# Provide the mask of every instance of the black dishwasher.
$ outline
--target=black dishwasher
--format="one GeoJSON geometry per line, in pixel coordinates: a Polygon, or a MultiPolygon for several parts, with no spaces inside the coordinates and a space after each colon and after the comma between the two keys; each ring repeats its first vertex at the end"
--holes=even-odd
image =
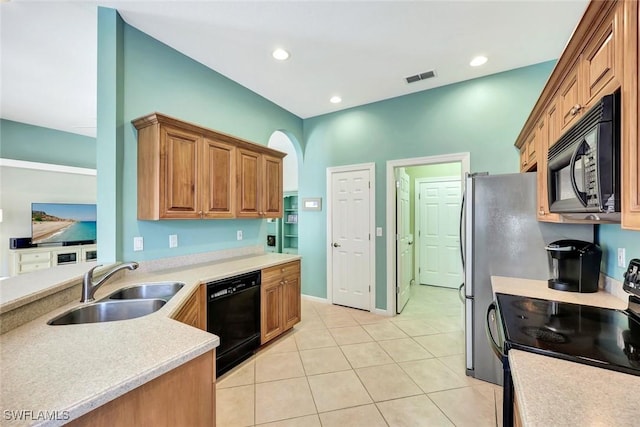
{"type": "Polygon", "coordinates": [[[207,283],[207,331],[217,335],[220,339],[220,344],[216,351],[216,376],[220,376],[252,355],[260,344],[260,294],[261,272],[256,271],[224,279],[207,283]]]}

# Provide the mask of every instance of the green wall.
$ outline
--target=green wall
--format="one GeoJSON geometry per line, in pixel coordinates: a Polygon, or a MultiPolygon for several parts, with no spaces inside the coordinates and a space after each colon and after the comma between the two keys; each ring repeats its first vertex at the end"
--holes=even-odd
{"type": "MultiPolygon", "coordinates": [[[[300,197],[326,197],[326,167],[371,162],[376,163],[376,226],[386,227],[385,169],[387,160],[465,152],[471,153],[471,171],[488,171],[492,173],[518,172],[518,154],[513,144],[541,91],[555,63],[547,62],[506,72],[308,119],[304,120],[305,148],[305,166],[300,175],[300,197]]],[[[304,258],[302,284],[304,293],[326,298],[326,210],[319,212],[300,211],[300,253],[304,258]]],[[[384,236],[376,238],[376,308],[386,308],[386,241],[384,236]]]]}
{"type": "Polygon", "coordinates": [[[96,139],[85,136],[27,124],[4,119],[0,119],[0,158],[62,165],[94,169],[96,168],[96,139]]]}
{"type": "Polygon", "coordinates": [[[617,248],[625,248],[626,252],[626,266],[631,258],[640,258],[640,231],[631,231],[621,229],[620,225],[609,224],[611,225],[599,225],[597,228],[597,236],[598,242],[603,251],[602,271],[608,276],[623,282],[623,274],[626,268],[621,268],[617,266],[617,248]]]}
{"type": "MultiPolygon", "coordinates": [[[[191,59],[123,22],[113,9],[99,8],[98,45],[98,73],[112,74],[103,92],[99,81],[98,96],[98,111],[105,111],[108,116],[106,126],[116,130],[98,133],[98,144],[105,144],[106,157],[115,160],[115,166],[103,177],[101,168],[98,177],[98,189],[100,193],[109,191],[116,195],[115,208],[110,205],[105,209],[119,219],[111,222],[118,237],[113,243],[116,247],[100,247],[100,251],[111,253],[123,260],[138,260],[153,259],[253,245],[263,244],[266,228],[263,220],[205,220],[137,221],[137,131],[130,121],[153,112],[159,112],[261,144],[266,145],[272,133],[277,130],[284,131],[298,141],[302,141],[302,119],[290,113],[262,97],[191,59]],[[132,242],[135,235],[144,237],[144,252],[133,252],[132,242]],[[178,234],[179,248],[168,249],[168,234],[178,234]],[[243,230],[243,241],[236,241],[236,230],[243,230]]],[[[99,221],[99,233],[103,226],[99,221]]]]}
{"type": "MultiPolygon", "coordinates": [[[[449,163],[426,165],[409,167],[405,168],[410,180],[410,232],[414,237],[414,241],[416,241],[418,236],[415,230],[416,220],[415,216],[416,210],[415,202],[416,192],[415,179],[420,178],[451,177],[454,176],[462,178],[462,168],[460,162],[449,163]]],[[[413,246],[414,266],[418,263],[416,256],[416,244],[413,246]]]]}

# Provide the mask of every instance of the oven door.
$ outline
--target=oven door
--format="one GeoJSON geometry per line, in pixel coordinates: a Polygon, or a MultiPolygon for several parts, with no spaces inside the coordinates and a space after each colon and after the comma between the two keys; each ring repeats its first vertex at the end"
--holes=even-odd
{"type": "Polygon", "coordinates": [[[508,349],[508,344],[506,340],[498,306],[494,300],[487,308],[485,329],[490,346],[502,363],[503,369],[503,427],[512,427],[514,420],[514,391],[509,362],[507,353],[508,349]]]}

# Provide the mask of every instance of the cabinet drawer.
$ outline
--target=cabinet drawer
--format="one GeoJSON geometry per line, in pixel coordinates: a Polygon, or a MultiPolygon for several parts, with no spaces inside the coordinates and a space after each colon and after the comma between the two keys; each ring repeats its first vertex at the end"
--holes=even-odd
{"type": "Polygon", "coordinates": [[[49,251],[45,253],[31,253],[19,254],[19,262],[23,263],[40,262],[50,262],[50,257],[51,255],[49,251]]]}
{"type": "Polygon", "coordinates": [[[36,263],[32,263],[20,264],[19,269],[19,273],[24,273],[39,270],[46,269],[51,267],[51,264],[49,260],[44,261],[36,263]]]}
{"type": "Polygon", "coordinates": [[[275,277],[286,276],[299,273],[300,271],[300,265],[299,261],[296,261],[267,268],[262,270],[262,281],[269,281],[275,277]]]}

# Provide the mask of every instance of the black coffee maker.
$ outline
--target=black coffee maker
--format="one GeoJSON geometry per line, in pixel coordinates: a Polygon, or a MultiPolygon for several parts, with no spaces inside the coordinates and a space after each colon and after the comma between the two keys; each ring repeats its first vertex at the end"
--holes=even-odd
{"type": "Polygon", "coordinates": [[[548,287],[557,290],[584,293],[597,292],[599,279],[602,252],[599,246],[593,243],[577,240],[560,240],[550,243],[546,248],[549,259],[549,265],[551,277],[548,281],[548,287]]]}

